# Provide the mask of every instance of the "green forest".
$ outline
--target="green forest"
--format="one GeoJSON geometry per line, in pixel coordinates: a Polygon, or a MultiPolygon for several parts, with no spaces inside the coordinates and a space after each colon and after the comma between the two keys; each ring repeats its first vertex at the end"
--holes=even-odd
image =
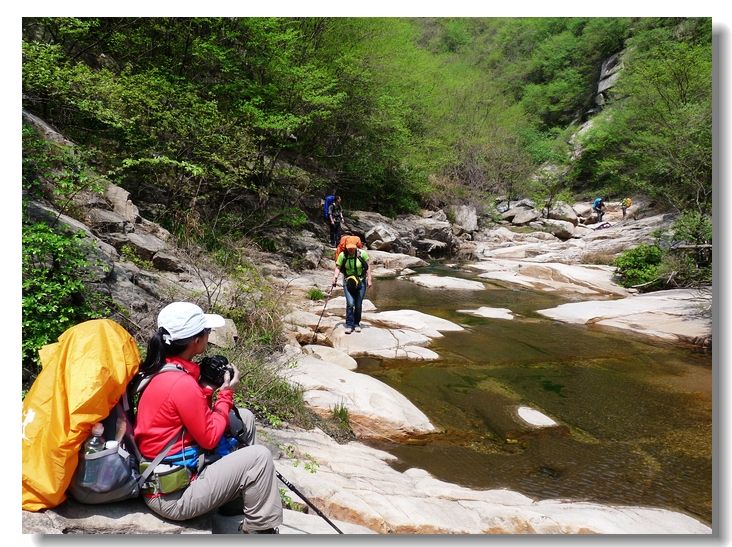
{"type": "MultiPolygon", "coordinates": [[[[128,190],[144,217],[159,223],[178,237],[192,239],[214,251],[223,242],[247,238],[266,246],[266,231],[273,227],[297,228],[318,214],[319,200],[335,186],[349,209],[375,211],[389,216],[455,204],[470,204],[489,213],[497,197],[576,200],[604,196],[642,195],[680,218],[679,231],[691,244],[711,243],[712,181],[712,18],[188,18],[24,18],[22,24],[22,102],[24,110],[48,122],[76,145],[72,150],[52,146],[27,125],[23,129],[23,197],[60,203],[81,188],[93,188],[108,180],[128,190]],[[602,62],[619,53],[624,69],[602,106],[594,102],[602,62]],[[579,126],[592,117],[592,129],[576,136],[579,126]],[[584,153],[573,158],[577,138],[584,153]]],[[[48,309],[50,292],[66,303],[80,282],[74,249],[50,230],[23,223],[24,248],[69,257],[64,275],[53,287],[30,262],[24,265],[24,354],[43,342],[30,334],[60,307],[48,309]]],[[[706,259],[689,266],[711,282],[711,266],[706,259]]],[[[79,318],[79,302],[65,318],[71,323],[79,318]]]]}

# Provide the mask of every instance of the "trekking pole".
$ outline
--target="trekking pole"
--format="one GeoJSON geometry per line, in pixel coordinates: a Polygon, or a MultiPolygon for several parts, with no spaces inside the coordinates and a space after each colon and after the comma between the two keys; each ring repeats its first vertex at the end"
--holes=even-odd
{"type": "Polygon", "coordinates": [[[314,505],[291,483],[282,476],[279,471],[275,470],[277,478],[281,481],[291,490],[301,498],[310,507],[340,534],[344,533],[325,515],[314,505]]]}
{"type": "Polygon", "coordinates": [[[315,341],[317,334],[318,329],[324,313],[327,306],[328,301],[332,293],[334,287],[332,284],[331,287],[328,293],[327,294],[323,309],[321,312],[320,317],[316,326],[313,337],[311,341],[312,345],[315,341]]]}

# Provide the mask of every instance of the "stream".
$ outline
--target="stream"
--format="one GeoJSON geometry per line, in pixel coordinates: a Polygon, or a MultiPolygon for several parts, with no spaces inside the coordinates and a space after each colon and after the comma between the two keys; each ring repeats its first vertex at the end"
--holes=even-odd
{"type": "MultiPolygon", "coordinates": [[[[366,295],[381,310],[412,309],[449,320],[466,327],[463,332],[447,332],[429,346],[441,359],[428,362],[358,358],[358,371],[379,379],[402,393],[430,418],[441,432],[400,444],[385,441],[369,443],[398,457],[394,467],[402,471],[415,466],[426,470],[438,479],[476,489],[508,488],[536,499],[569,499],[614,504],[661,507],[689,514],[711,526],[712,515],[712,353],[682,348],[634,335],[559,323],[540,316],[536,311],[572,301],[571,297],[488,283],[484,291],[426,289],[403,279],[378,279],[366,295]],[[527,405],[554,419],[561,426],[535,430],[516,416],[516,406],[527,405]],[[514,314],[514,320],[480,318],[456,311],[481,307],[509,308],[514,314]]],[[[480,280],[474,273],[438,265],[419,272],[480,280]]]]}

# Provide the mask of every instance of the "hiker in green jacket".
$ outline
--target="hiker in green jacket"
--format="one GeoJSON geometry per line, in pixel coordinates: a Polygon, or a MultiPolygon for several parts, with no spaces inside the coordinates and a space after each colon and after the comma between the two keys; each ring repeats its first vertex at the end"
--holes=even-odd
{"type": "Polygon", "coordinates": [[[621,205],[622,215],[623,219],[625,219],[627,210],[628,209],[632,206],[632,199],[629,197],[627,197],[622,200],[621,205]]]}
{"type": "Polygon", "coordinates": [[[371,270],[368,266],[368,255],[365,249],[358,249],[356,243],[349,243],[344,251],[337,256],[333,277],[332,286],[336,286],[339,274],[343,272],[343,283],[346,300],[346,334],[350,334],[354,331],[361,332],[360,324],[362,312],[362,305],[367,288],[372,286],[371,270]]]}

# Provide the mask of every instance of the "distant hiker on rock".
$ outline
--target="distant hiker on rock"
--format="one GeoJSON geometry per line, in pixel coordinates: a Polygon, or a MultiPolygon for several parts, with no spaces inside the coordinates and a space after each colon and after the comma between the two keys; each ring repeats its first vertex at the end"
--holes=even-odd
{"type": "Polygon", "coordinates": [[[277,533],[277,527],[282,523],[283,511],[271,453],[267,447],[255,444],[254,416],[243,408],[240,415],[248,430],[248,437],[242,448],[227,452],[222,449],[220,442],[232,425],[230,416],[234,403],[234,387],[239,383],[239,371],[235,366],[226,371],[219,387],[201,381],[201,365],[193,361],[194,357],[206,351],[210,330],[224,326],[224,318],[214,314],[204,314],[199,306],[186,302],[173,302],[160,311],[157,321],[158,328],[149,341],[145,361],[140,365],[141,381],[150,380],[140,397],[134,435],[143,458],[149,462],[167,448],[169,453],[155,469],[149,482],[152,486],[143,489],[143,499],[150,509],[165,518],[176,521],[195,518],[225,505],[228,510],[235,510],[243,516],[241,528],[244,533],[277,533]],[[208,452],[215,450],[220,457],[204,466],[208,452]],[[212,405],[213,394],[217,388],[218,396],[212,405]]]}
{"type": "Polygon", "coordinates": [[[346,301],[346,334],[350,334],[354,331],[361,332],[360,324],[362,312],[362,305],[367,287],[372,287],[372,279],[371,270],[368,265],[369,257],[358,236],[343,236],[336,252],[336,264],[333,276],[332,286],[336,287],[339,274],[343,273],[343,284],[346,301]]]}
{"type": "Polygon", "coordinates": [[[329,214],[331,205],[335,202],[337,195],[337,191],[334,187],[330,194],[326,195],[323,201],[323,217],[325,222],[329,229],[330,235],[330,245],[335,246],[338,240],[333,241],[333,228],[331,220],[329,214]]]}
{"type": "Polygon", "coordinates": [[[593,203],[592,210],[597,214],[596,221],[597,223],[601,223],[604,214],[606,210],[606,206],[605,201],[609,198],[596,197],[593,203]]]}
{"type": "Polygon", "coordinates": [[[330,244],[335,247],[340,240],[341,236],[341,227],[344,222],[341,203],[341,196],[336,196],[334,201],[330,204],[328,213],[330,232],[330,244]]]}
{"type": "Polygon", "coordinates": [[[626,210],[630,208],[632,204],[632,199],[629,197],[627,197],[622,200],[621,204],[622,216],[624,220],[626,216],[626,210]]]}

